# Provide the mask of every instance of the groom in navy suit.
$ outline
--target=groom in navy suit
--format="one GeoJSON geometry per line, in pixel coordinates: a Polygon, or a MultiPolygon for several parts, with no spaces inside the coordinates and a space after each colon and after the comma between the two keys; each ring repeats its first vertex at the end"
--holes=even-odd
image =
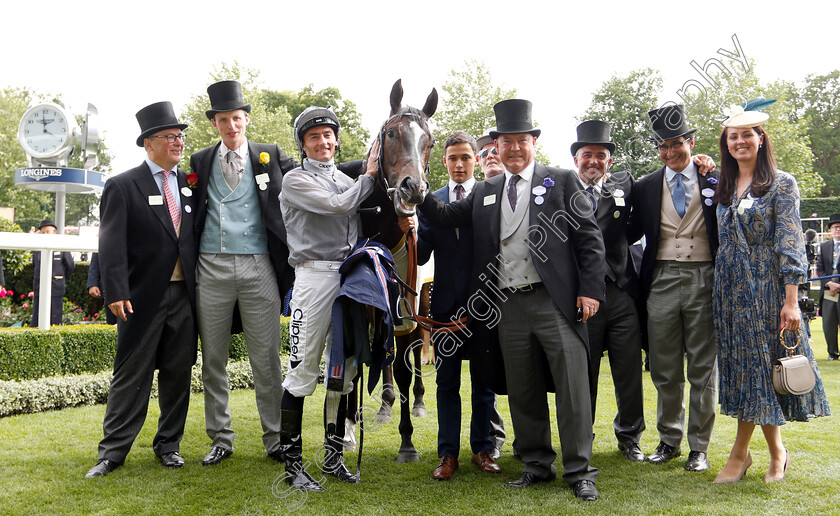
{"type": "MultiPolygon", "coordinates": [[[[473,227],[454,228],[431,228],[421,215],[418,236],[418,261],[422,264],[429,260],[431,253],[435,252],[434,284],[431,299],[431,313],[433,320],[450,321],[459,309],[466,307],[469,291],[472,251],[473,227]]],[[[460,443],[461,413],[460,380],[461,376],[461,360],[468,356],[470,338],[461,332],[455,341],[457,346],[444,345],[442,340],[435,337],[438,422],[438,455],[441,460],[433,475],[436,480],[449,480],[458,466],[460,443]]],[[[501,470],[492,457],[494,444],[490,437],[490,420],[494,407],[494,394],[486,384],[476,361],[470,360],[470,368],[472,409],[470,431],[470,443],[473,453],[472,462],[484,472],[497,473],[501,470]]],[[[474,169],[477,163],[475,139],[465,132],[458,130],[447,138],[444,148],[444,163],[451,177],[448,185],[433,193],[445,203],[466,198],[475,186],[474,169]]]]}

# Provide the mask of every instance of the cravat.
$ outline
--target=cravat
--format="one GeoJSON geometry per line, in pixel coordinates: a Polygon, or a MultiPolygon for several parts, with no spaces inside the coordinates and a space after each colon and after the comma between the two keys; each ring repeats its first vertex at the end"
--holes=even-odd
{"type": "Polygon", "coordinates": [[[684,177],[682,173],[677,173],[675,176],[676,183],[672,191],[672,197],[676,211],[681,218],[684,217],[686,211],[685,202],[685,189],[683,182],[684,177]]]}
{"type": "Polygon", "coordinates": [[[592,206],[593,212],[597,210],[598,204],[598,202],[597,195],[593,186],[590,186],[585,189],[588,193],[589,199],[592,206]]]}
{"type": "Polygon", "coordinates": [[[459,184],[455,186],[454,191],[456,200],[460,200],[463,198],[464,188],[462,184],[459,184]]]}
{"type": "Polygon", "coordinates": [[[174,173],[173,171],[163,170],[159,173],[163,176],[163,192],[165,201],[174,227],[177,229],[180,223],[180,213],[173,194],[169,187],[168,178],[169,174],[174,173]]]}
{"type": "Polygon", "coordinates": [[[226,156],[226,161],[228,165],[223,172],[224,179],[232,191],[238,186],[240,180],[239,171],[239,156],[233,151],[229,151],[226,156]]]}
{"type": "Polygon", "coordinates": [[[517,173],[511,176],[509,183],[507,195],[512,211],[515,211],[517,202],[517,194],[516,185],[521,178],[517,173]]]}

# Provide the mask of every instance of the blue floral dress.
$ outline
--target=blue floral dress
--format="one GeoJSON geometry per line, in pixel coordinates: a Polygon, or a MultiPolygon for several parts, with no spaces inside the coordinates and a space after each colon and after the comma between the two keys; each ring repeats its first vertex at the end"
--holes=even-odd
{"type": "Polygon", "coordinates": [[[799,192],[794,177],[778,170],[774,183],[765,195],[759,198],[752,197],[749,189],[739,198],[735,192],[731,206],[718,205],[717,212],[720,245],[716,259],[713,304],[716,341],[718,348],[720,413],[759,425],[783,425],[787,420],[806,421],[810,418],[831,415],[814,356],[804,332],[799,332],[799,347],[794,352],[808,356],[816,376],[816,385],[810,393],[798,396],[777,394],[773,388],[771,372],[775,360],[788,354],[779,341],[780,312],[785,300],[785,284],[802,284],[806,278],[807,265],[799,215],[799,192]]]}

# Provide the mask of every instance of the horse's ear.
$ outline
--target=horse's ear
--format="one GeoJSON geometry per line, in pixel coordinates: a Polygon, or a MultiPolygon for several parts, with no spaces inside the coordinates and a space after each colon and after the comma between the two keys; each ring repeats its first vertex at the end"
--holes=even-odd
{"type": "Polygon", "coordinates": [[[391,91],[390,97],[391,113],[389,114],[393,115],[397,113],[401,107],[401,101],[403,97],[403,89],[401,85],[401,79],[398,79],[394,84],[391,91]]]}
{"type": "Polygon", "coordinates": [[[432,117],[436,111],[438,102],[438,96],[437,92],[435,88],[433,88],[432,91],[427,98],[426,102],[423,108],[423,112],[429,117],[432,117]]]}

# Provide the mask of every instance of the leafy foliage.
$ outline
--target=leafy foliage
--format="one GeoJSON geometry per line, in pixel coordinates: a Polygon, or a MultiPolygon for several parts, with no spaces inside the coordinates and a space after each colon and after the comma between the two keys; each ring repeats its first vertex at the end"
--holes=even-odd
{"type": "MultiPolygon", "coordinates": [[[[31,263],[31,253],[21,250],[2,250],[2,266],[5,272],[4,276],[8,281],[11,276],[21,271],[26,265],[31,263]]],[[[23,232],[19,226],[6,218],[0,217],[0,232],[14,232],[19,233],[23,232]]]]}
{"type": "Polygon", "coordinates": [[[822,193],[826,195],[840,195],[840,70],[836,70],[824,75],[809,75],[805,81],[805,85],[800,92],[800,106],[802,106],[811,148],[815,157],[814,170],[824,179],[825,183],[822,193]]]}
{"type": "Polygon", "coordinates": [[[612,166],[613,170],[629,171],[634,177],[639,177],[659,166],[658,156],[647,139],[650,135],[650,120],[646,112],[659,106],[658,97],[662,89],[663,80],[659,71],[646,68],[629,72],[626,76],[615,74],[601,86],[593,95],[590,106],[578,119],[579,123],[588,120],[601,120],[610,124],[612,141],[616,142],[617,147],[612,166]]]}
{"type": "MultiPolygon", "coordinates": [[[[272,111],[283,108],[287,111],[290,117],[289,125],[293,128],[294,119],[305,109],[312,106],[331,107],[336,114],[341,125],[340,139],[341,143],[341,156],[336,156],[336,162],[342,162],[364,158],[367,151],[367,144],[371,137],[369,131],[363,127],[360,115],[354,102],[343,99],[338,89],[334,87],[328,87],[316,92],[311,84],[296,92],[288,90],[281,91],[263,90],[262,97],[265,104],[272,111]]],[[[298,154],[297,148],[293,146],[283,151],[290,155],[298,154]]]]}

